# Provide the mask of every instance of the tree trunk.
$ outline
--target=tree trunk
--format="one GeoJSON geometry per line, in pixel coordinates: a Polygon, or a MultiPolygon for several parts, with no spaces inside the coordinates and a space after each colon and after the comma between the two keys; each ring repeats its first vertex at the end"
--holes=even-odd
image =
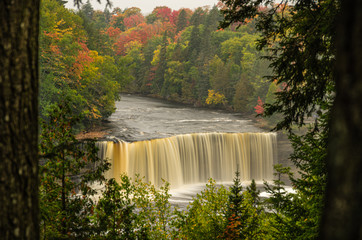
{"type": "Polygon", "coordinates": [[[327,186],[326,203],[321,228],[321,239],[362,239],[362,39],[362,1],[356,0],[341,1],[342,5],[342,14],[339,20],[339,27],[337,36],[336,93],[336,97],[334,105],[328,151],[328,182],[327,186]]]}
{"type": "Polygon", "coordinates": [[[0,233],[1,239],[39,239],[38,211],[38,133],[38,44],[39,8],[39,0],[0,0],[0,7],[0,158],[1,162],[0,167],[0,233]]]}

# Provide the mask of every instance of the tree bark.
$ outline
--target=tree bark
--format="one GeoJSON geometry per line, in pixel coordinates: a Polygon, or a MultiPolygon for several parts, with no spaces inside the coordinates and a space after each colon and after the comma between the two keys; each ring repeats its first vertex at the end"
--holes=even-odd
{"type": "Polygon", "coordinates": [[[0,7],[0,157],[1,161],[0,168],[0,239],[39,239],[38,209],[38,120],[38,43],[39,13],[39,0],[0,0],[0,7]]]}
{"type": "Polygon", "coordinates": [[[321,239],[362,239],[362,1],[356,0],[346,0],[341,1],[342,7],[341,12],[343,13],[339,19],[339,27],[337,35],[336,97],[332,114],[332,119],[328,150],[328,180],[325,207],[321,225],[321,239]]]}

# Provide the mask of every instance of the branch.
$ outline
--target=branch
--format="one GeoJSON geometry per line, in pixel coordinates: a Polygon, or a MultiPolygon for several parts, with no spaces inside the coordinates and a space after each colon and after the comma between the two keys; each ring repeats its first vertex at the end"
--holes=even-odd
{"type": "MultiPolygon", "coordinates": [[[[83,0],[74,0],[74,7],[75,5],[78,9],[82,6],[80,5],[83,5],[83,0]]],[[[113,4],[112,4],[111,0],[106,0],[106,8],[112,8],[113,4]]],[[[101,0],[97,0],[98,3],[101,3],[101,0]]]]}

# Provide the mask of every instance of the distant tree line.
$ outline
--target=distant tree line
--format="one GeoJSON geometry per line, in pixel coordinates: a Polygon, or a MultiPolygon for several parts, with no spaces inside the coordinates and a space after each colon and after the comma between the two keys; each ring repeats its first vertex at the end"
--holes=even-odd
{"type": "Polygon", "coordinates": [[[44,0],[41,6],[40,35],[40,113],[43,118],[47,118],[48,110],[62,98],[67,97],[72,101],[71,105],[78,113],[83,113],[86,122],[107,118],[114,110],[121,91],[155,96],[174,101],[201,106],[211,106],[246,113],[253,112],[259,97],[263,103],[272,99],[267,97],[279,88],[262,77],[272,73],[268,69],[269,61],[261,58],[265,53],[256,50],[256,41],[259,35],[255,29],[254,19],[238,28],[234,26],[224,29],[218,29],[222,16],[218,6],[206,8],[172,10],[167,7],[156,7],[151,14],[144,16],[139,8],[115,9],[111,12],[106,8],[104,11],[94,10],[88,0],[78,11],[66,9],[61,2],[53,0],[44,0]]]}

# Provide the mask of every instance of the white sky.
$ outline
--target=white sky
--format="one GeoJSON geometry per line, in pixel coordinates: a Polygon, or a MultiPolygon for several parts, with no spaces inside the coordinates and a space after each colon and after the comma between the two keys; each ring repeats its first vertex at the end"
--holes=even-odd
{"type": "MultiPolygon", "coordinates": [[[[181,8],[189,8],[193,10],[198,7],[201,7],[209,5],[211,7],[216,4],[217,4],[218,0],[110,0],[113,4],[113,8],[118,7],[122,9],[133,7],[137,7],[141,9],[143,14],[146,15],[152,12],[153,9],[158,6],[166,6],[174,10],[178,10],[181,8]]],[[[101,0],[101,5],[95,0],[90,0],[91,3],[94,9],[99,10],[104,10],[106,0],[101,0]]],[[[74,8],[73,4],[73,0],[68,0],[66,7],[70,8],[74,8]]],[[[84,4],[87,0],[83,0],[84,4]]]]}

